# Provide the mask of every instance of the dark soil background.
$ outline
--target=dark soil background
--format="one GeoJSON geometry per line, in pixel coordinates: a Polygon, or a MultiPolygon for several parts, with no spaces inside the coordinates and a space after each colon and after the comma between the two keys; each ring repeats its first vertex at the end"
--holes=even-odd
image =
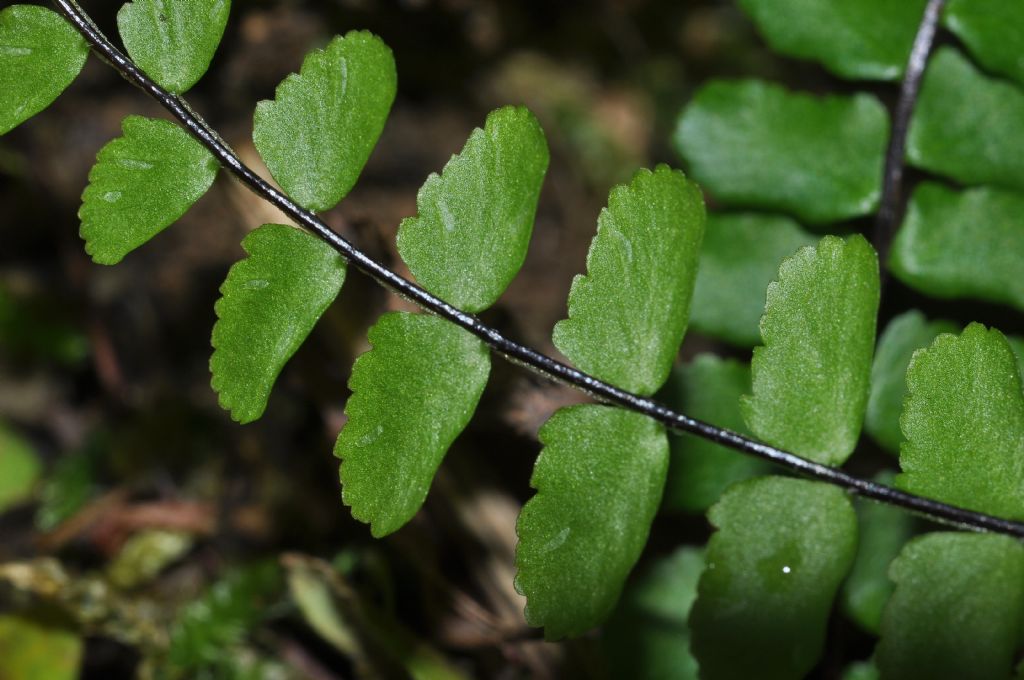
{"type": "MultiPolygon", "coordinates": [[[[283,218],[224,174],[180,222],[112,268],[93,264],[84,253],[75,214],[96,151],[120,132],[120,120],[129,113],[165,117],[163,111],[93,56],[80,77],[51,108],[0,140],[0,422],[43,459],[42,478],[31,499],[0,515],[0,563],[25,567],[22,582],[1,571],[0,612],[56,601],[86,636],[81,678],[157,677],[174,613],[231,570],[266,559],[329,585],[356,642],[329,644],[316,634],[288,596],[279,596],[224,654],[266,658],[278,674],[245,677],[401,677],[409,672],[400,659],[410,648],[467,677],[604,677],[605,662],[599,633],[568,643],[544,643],[522,618],[523,600],[513,589],[515,518],[529,490],[538,427],[557,407],[585,398],[498,360],[478,413],[443,463],[425,507],[407,528],[376,541],[342,504],[333,441],[345,420],[346,383],[353,360],[367,348],[365,331],[384,310],[407,306],[353,270],[340,297],[280,377],[265,416],[255,424],[238,427],[219,406],[209,386],[209,342],[218,290],[248,230],[283,218]],[[158,564],[159,574],[118,581],[112,570],[134,538],[158,564]]],[[[572,275],[583,270],[586,250],[610,186],[659,161],[680,165],[667,143],[677,114],[695,87],[711,76],[763,76],[815,90],[849,90],[816,67],[773,56],[738,9],[728,2],[649,0],[570,2],[507,0],[236,0],[225,38],[208,74],[187,98],[245,159],[263,171],[251,142],[252,111],[311,49],[350,29],[370,29],[392,46],[398,66],[399,94],[381,140],[354,191],[324,219],[360,247],[402,272],[393,239],[400,219],[415,212],[416,191],[429,173],[439,170],[491,108],[526,103],[545,127],[552,155],[530,251],[523,271],[485,319],[511,336],[551,354],[550,329],[563,315],[572,275]]],[[[656,522],[644,561],[684,543],[702,543],[709,532],[704,517],[662,517],[656,522]]],[[[868,656],[871,644],[841,622],[820,672],[831,677],[841,656],[868,656]]],[[[113,36],[116,3],[86,2],[86,9],[113,36]]],[[[682,352],[688,357],[712,344],[691,333],[682,352]]],[[[210,671],[195,677],[240,677],[210,671]]]]}

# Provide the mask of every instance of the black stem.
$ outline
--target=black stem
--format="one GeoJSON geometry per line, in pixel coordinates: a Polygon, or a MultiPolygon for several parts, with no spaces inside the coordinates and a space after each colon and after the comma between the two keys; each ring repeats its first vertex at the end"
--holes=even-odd
{"type": "Polygon", "coordinates": [[[892,133],[886,154],[880,207],[875,219],[874,245],[878,253],[883,283],[888,271],[886,265],[893,237],[903,214],[903,178],[905,166],[905,147],[911,117],[917,101],[923,75],[926,67],[945,0],[929,0],[913,43],[906,67],[893,120],[892,133]]]}
{"type": "Polygon", "coordinates": [[[533,349],[508,339],[473,316],[455,308],[375,261],[332,230],[314,214],[299,206],[244,165],[212,129],[177,96],[169,93],[154,82],[112,44],[73,0],[53,0],[59,10],[83,36],[98,55],[113,66],[121,75],[157,100],[176,118],[242,183],[330,245],[347,260],[370,277],[429,312],[445,318],[478,337],[497,353],[540,374],[588,393],[597,399],[650,417],[671,429],[692,434],[773,463],[816,480],[833,484],[865,497],[900,507],[940,522],[977,531],[989,531],[1024,538],[1024,523],[987,515],[911,494],[861,478],[673,411],[651,400],[623,390],[553,359],[533,349]]]}

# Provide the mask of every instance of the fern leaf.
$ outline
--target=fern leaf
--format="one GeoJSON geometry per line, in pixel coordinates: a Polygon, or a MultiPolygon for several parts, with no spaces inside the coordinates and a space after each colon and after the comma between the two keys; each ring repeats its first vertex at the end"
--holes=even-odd
{"type": "Polygon", "coordinates": [[[0,135],[4,134],[49,106],[71,83],[80,72],[88,55],[89,49],[83,38],[58,14],[43,7],[32,5],[13,5],[0,10],[0,135]]]}
{"type": "Polygon", "coordinates": [[[740,0],[740,5],[753,19],[772,48],[785,55],[818,61],[838,76],[855,80],[898,80],[903,73],[927,0],[905,0],[894,3],[889,0],[859,0],[855,2],[819,2],[811,0],[740,0]]]}
{"type": "Polygon", "coordinates": [[[909,203],[906,217],[893,243],[889,266],[894,275],[908,285],[929,295],[947,298],[972,298],[1007,304],[1024,311],[1024,282],[1021,277],[1024,266],[1024,229],[1020,218],[1024,213],[1024,195],[988,187],[975,188],[959,192],[934,183],[923,183],[916,188],[909,203]]]}
{"type": "Polygon", "coordinates": [[[736,206],[753,207],[789,213],[808,223],[826,223],[868,214],[876,209],[881,195],[881,179],[888,132],[888,117],[882,104],[871,95],[821,98],[789,91],[774,84],[750,80],[734,82],[716,81],[702,88],[683,112],[675,136],[675,148],[689,164],[693,178],[720,201],[736,206]]]}
{"type": "Polygon", "coordinates": [[[234,264],[221,288],[221,296],[215,307],[218,318],[212,333],[213,354],[210,361],[213,389],[218,393],[221,406],[231,411],[232,417],[242,423],[252,422],[263,414],[274,382],[284,365],[301,345],[325,310],[337,296],[345,279],[346,262],[329,246],[313,236],[297,229],[282,225],[264,225],[247,235],[242,244],[249,257],[234,264]]]}
{"type": "Polygon", "coordinates": [[[901,449],[900,462],[903,473],[896,481],[907,490],[963,507],[1013,519],[1024,519],[1024,397],[1016,359],[1007,341],[999,331],[975,323],[970,325],[958,336],[948,334],[940,335],[929,348],[915,353],[907,373],[908,395],[904,404],[901,424],[906,440],[901,449]]]}
{"type": "Polygon", "coordinates": [[[129,115],[122,123],[123,135],[104,146],[97,155],[97,161],[89,173],[89,184],[82,195],[83,203],[79,212],[81,223],[80,233],[85,242],[85,248],[95,262],[109,265],[118,263],[130,252],[146,242],[182,216],[211,186],[218,170],[216,160],[203,146],[177,125],[168,121],[129,115]]]}
{"type": "Polygon", "coordinates": [[[816,243],[817,239],[800,228],[797,223],[786,217],[748,213],[744,214],[709,214],[693,297],[690,326],[694,330],[742,347],[752,347],[760,341],[758,326],[763,309],[766,288],[774,278],[783,259],[793,254],[800,247],[816,243]]]}
{"type": "Polygon", "coordinates": [[[661,164],[655,171],[640,170],[629,184],[612,188],[606,210],[602,210],[587,259],[587,274],[574,278],[568,301],[569,318],[557,323],[552,337],[558,349],[583,370],[620,387],[645,395],[654,393],[666,380],[686,330],[705,220],[705,211],[700,189],[680,172],[661,164]]]}
{"type": "Polygon", "coordinates": [[[537,461],[530,484],[538,493],[524,506],[517,523],[518,536],[516,589],[527,598],[526,617],[531,626],[544,626],[547,640],[580,634],[602,622],[613,609],[626,578],[641,553],[662,494],[668,462],[668,445],[663,428],[649,418],[617,408],[595,405],[579,405],[558,410],[540,430],[539,439],[545,446],[537,461]]]}
{"type": "Polygon", "coordinates": [[[489,114],[484,129],[475,129],[461,152],[447,163],[441,175],[431,174],[417,196],[418,216],[402,220],[397,239],[398,250],[414,276],[426,289],[450,303],[469,312],[478,312],[492,305],[517,273],[525,257],[531,234],[541,186],[549,159],[545,136],[534,116],[525,108],[504,107],[489,114]]]}
{"type": "Polygon", "coordinates": [[[823,648],[828,617],[836,591],[853,561],[857,540],[856,515],[843,490],[811,481],[777,477],[765,477],[740,483],[730,488],[709,513],[709,520],[718,529],[708,544],[705,569],[698,584],[698,596],[690,615],[691,649],[700,663],[701,677],[707,680],[749,678],[765,680],[803,678],[815,664],[823,648]]]}
{"type": "Polygon", "coordinates": [[[416,514],[425,499],[435,473],[450,445],[470,420],[488,379],[490,364],[487,348],[480,340],[443,319],[429,315],[396,312],[384,314],[368,333],[372,349],[357,359],[348,384],[353,392],[346,406],[348,420],[337,440],[334,454],[342,459],[340,473],[345,504],[351,506],[354,518],[370,523],[373,535],[379,537],[395,532],[416,514]]]}
{"type": "Polygon", "coordinates": [[[259,102],[255,112],[253,137],[256,148],[276,181],[300,205],[314,211],[328,210],[337,204],[353,187],[382,131],[395,95],[397,79],[392,51],[377,37],[367,32],[351,31],[344,37],[337,37],[324,49],[311,52],[304,60],[299,74],[291,74],[278,86],[275,100],[259,102]]]}
{"type": "Polygon", "coordinates": [[[882,618],[881,635],[875,658],[883,677],[895,680],[926,678],[930,680],[985,680],[1010,677],[1014,658],[1021,638],[1021,622],[1024,617],[1024,547],[1008,536],[944,532],[928,534],[908,544],[891,566],[890,575],[897,585],[882,618]]]}
{"type": "Polygon", "coordinates": [[[1024,61],[1019,57],[1024,51],[1024,4],[1002,0],[950,0],[943,16],[945,26],[960,38],[977,61],[989,71],[1010,77],[1024,86],[1024,61]]]}
{"type": "Polygon", "coordinates": [[[778,281],[770,284],[761,329],[764,345],[755,349],[752,362],[753,393],[742,401],[743,416],[752,432],[764,441],[825,464],[840,465],[852,452],[858,440],[867,401],[879,297],[878,263],[876,253],[862,236],[855,235],[846,239],[826,235],[816,247],[805,247],[781,264],[778,281]]]}
{"type": "Polygon", "coordinates": [[[863,428],[877,442],[890,452],[898,456],[903,437],[899,421],[906,393],[906,373],[914,351],[927,347],[939,334],[958,332],[958,326],[950,321],[942,320],[928,321],[920,311],[911,310],[892,319],[879,338],[872,366],[870,392],[863,428]]]}
{"type": "Polygon", "coordinates": [[[186,92],[201,78],[208,68],[223,34],[230,10],[230,0],[135,0],[122,6],[117,15],[118,28],[128,54],[151,78],[168,91],[179,94],[186,92]]]}
{"type": "Polygon", "coordinates": [[[907,138],[907,159],[914,166],[946,176],[965,184],[990,184],[1024,191],[1024,91],[1006,81],[986,76],[957,50],[946,47],[940,49],[930,61],[924,77],[907,138]]]}

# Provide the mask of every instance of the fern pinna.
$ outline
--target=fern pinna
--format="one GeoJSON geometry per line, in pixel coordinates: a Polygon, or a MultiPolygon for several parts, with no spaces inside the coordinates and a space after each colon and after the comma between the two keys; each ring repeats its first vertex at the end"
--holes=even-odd
{"type": "Polygon", "coordinates": [[[942,1],[827,3],[740,1],[771,45],[785,54],[818,61],[840,78],[904,82],[894,129],[881,102],[872,94],[817,97],[759,81],[712,82],[697,92],[681,116],[674,141],[691,174],[726,211],[706,214],[701,190],[682,173],[662,164],[613,189],[553,342],[578,370],[508,340],[472,316],[495,303],[524,261],[549,155],[543,133],[529,110],[498,108],[417,196],[417,213],[400,224],[396,247],[419,286],[390,272],[326,227],[314,214],[335,206],[351,190],[384,127],[397,87],[392,53],[378,37],[355,30],[312,53],[254,113],[254,143],[281,192],[249,170],[180,98],[209,66],[229,15],[228,0],[134,0],[117,15],[127,58],[114,48],[72,0],[57,0],[58,12],[27,4],[0,11],[0,131],[7,132],[45,108],[79,73],[91,48],[162,103],[182,124],[129,115],[121,135],[100,150],[83,197],[81,234],[95,263],[114,264],[174,222],[208,190],[222,165],[306,229],[270,224],[252,230],[220,291],[210,367],[221,404],[241,423],[259,419],[278,374],[343,287],[349,262],[433,313],[387,312],[369,332],[370,350],[353,365],[346,422],[337,441],[343,500],[377,537],[391,534],[418,512],[447,449],[471,419],[489,376],[490,348],[605,401],[559,409],[538,432],[543,447],[531,483],[537,492],[519,516],[516,587],[527,597],[526,618],[550,639],[582,634],[611,616],[609,635],[631,617],[667,606],[641,598],[671,592],[666,616],[689,620],[674,640],[672,671],[677,677],[803,677],[818,663],[835,598],[852,621],[881,637],[874,657],[850,672],[889,677],[1008,677],[1021,639],[1024,514],[1024,399],[1014,339],[975,323],[963,330],[912,309],[892,319],[875,347],[881,285],[876,248],[841,223],[879,212],[876,240],[885,272],[930,296],[979,298],[1024,308],[1019,279],[1024,102],[1020,5],[992,0],[952,0],[940,19],[978,63],[947,46],[925,65],[942,1]],[[616,611],[616,603],[660,507],[707,514],[717,531],[703,551],[686,547],[636,580],[616,611]],[[856,450],[862,429],[899,458],[902,475],[867,482],[836,469],[856,450]],[[744,349],[760,343],[748,364],[706,355],[674,367],[689,322],[695,329],[744,349]],[[842,488],[988,533],[929,532],[888,506],[852,504],[842,488]],[[967,188],[926,180],[915,187],[894,240],[904,149],[907,163],[967,188]],[[648,397],[656,393],[674,407],[732,428],[724,430],[661,406],[648,397]],[[768,474],[764,459],[808,475],[810,480],[768,474]],[[760,457],[746,460],[721,450],[720,443],[760,457]],[[838,234],[815,236],[795,220],[838,234]]]}

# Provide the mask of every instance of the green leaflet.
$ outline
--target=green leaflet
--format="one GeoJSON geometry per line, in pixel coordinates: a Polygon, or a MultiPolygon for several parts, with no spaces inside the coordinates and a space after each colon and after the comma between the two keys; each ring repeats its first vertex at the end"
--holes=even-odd
{"type": "Polygon", "coordinates": [[[679,172],[661,164],[653,171],[637,171],[629,185],[619,185],[611,190],[607,207],[599,215],[597,232],[587,256],[587,275],[576,275],[568,299],[569,318],[557,323],[553,333],[554,345],[579,368],[624,389],[649,396],[666,380],[685,333],[705,221],[705,211],[700,189],[679,172]]]}
{"type": "Polygon", "coordinates": [[[41,465],[38,455],[29,442],[18,436],[0,421],[0,514],[30,496],[40,476],[41,465]]]}
{"type": "Polygon", "coordinates": [[[356,360],[349,382],[352,393],[346,406],[347,422],[336,442],[335,455],[342,459],[340,472],[344,501],[356,519],[370,523],[373,535],[380,538],[397,530],[415,515],[424,501],[436,471],[452,442],[469,422],[488,379],[490,364],[487,348],[479,339],[441,318],[427,315],[396,312],[383,314],[368,334],[372,348],[356,360]]]}
{"type": "Polygon", "coordinates": [[[84,642],[77,632],[66,628],[64,623],[48,613],[40,611],[37,616],[0,615],[0,678],[7,680],[74,680],[79,677],[84,642]]]}
{"type": "Polygon", "coordinates": [[[692,304],[690,328],[741,347],[752,347],[760,341],[758,326],[764,304],[766,288],[775,277],[781,261],[802,246],[814,244],[818,240],[801,229],[798,224],[786,217],[755,214],[712,214],[708,217],[692,304]]]}
{"type": "Polygon", "coordinates": [[[973,322],[958,336],[948,334],[939,336],[928,349],[915,353],[907,373],[908,396],[904,404],[901,424],[906,440],[901,449],[900,462],[903,473],[896,479],[899,485],[911,492],[963,507],[1012,519],[1024,519],[1024,470],[1020,461],[1024,451],[1024,396],[1021,392],[1021,380],[1014,354],[1002,334],[973,322]]]}
{"type": "Polygon", "coordinates": [[[868,0],[823,2],[813,0],[740,0],[740,5],[754,20],[772,48],[785,55],[818,61],[838,76],[851,79],[897,80],[903,73],[927,0],[868,0]]]}
{"type": "Polygon", "coordinates": [[[1024,61],[1020,56],[1024,51],[1024,3],[1004,0],[950,0],[944,14],[944,23],[968,48],[977,61],[990,71],[1011,77],[1024,85],[1024,61]]]}
{"type": "Polygon", "coordinates": [[[218,318],[212,333],[211,384],[223,408],[230,410],[233,418],[241,423],[251,422],[262,415],[275,380],[285,364],[302,344],[319,318],[338,295],[345,277],[346,263],[330,246],[307,233],[285,225],[265,225],[247,234],[242,244],[248,256],[233,265],[220,291],[221,297],[214,307],[218,318]]]}
{"type": "Polygon", "coordinates": [[[535,117],[524,107],[505,107],[489,114],[484,129],[475,129],[460,154],[451,158],[440,175],[431,174],[417,196],[418,216],[403,219],[398,232],[397,245],[400,254],[417,280],[428,290],[453,305],[471,313],[480,311],[492,305],[515,276],[524,260],[532,231],[539,195],[549,158],[545,137],[535,117]]]}
{"type": "Polygon", "coordinates": [[[123,136],[112,140],[99,151],[96,162],[89,174],[89,184],[84,191],[79,216],[81,220],[80,234],[85,241],[85,249],[96,263],[110,265],[118,263],[130,252],[146,242],[182,216],[211,186],[218,170],[216,160],[203,146],[177,125],[169,121],[128,115],[122,123],[123,136]]]}
{"type": "Polygon", "coordinates": [[[883,678],[894,680],[928,678],[932,680],[985,680],[1010,677],[1014,655],[1021,637],[1021,620],[1024,613],[1024,548],[1011,537],[996,535],[946,532],[928,534],[909,543],[892,565],[889,576],[896,582],[896,588],[882,619],[881,640],[876,650],[875,659],[883,678]]]}
{"type": "Polygon", "coordinates": [[[870,393],[864,421],[864,429],[874,440],[891,453],[898,455],[903,436],[899,421],[906,393],[906,373],[914,351],[928,346],[940,333],[954,333],[960,329],[956,324],[943,320],[928,321],[920,311],[911,310],[892,319],[879,338],[872,367],[870,393]]]}
{"type": "Polygon", "coordinates": [[[207,70],[223,34],[230,10],[230,0],[135,0],[122,6],[117,15],[118,28],[128,54],[153,80],[170,92],[182,94],[192,87],[207,70]]]}
{"type": "Polygon", "coordinates": [[[0,136],[46,108],[69,86],[84,66],[89,50],[84,40],[61,16],[46,8],[32,5],[12,5],[0,11],[0,136]]]}
{"type": "Polygon", "coordinates": [[[909,162],[917,167],[944,175],[966,184],[991,184],[1024,190],[1024,92],[1009,83],[983,75],[963,55],[951,48],[941,48],[932,59],[926,71],[908,135],[907,156],[909,162]]]}
{"type": "Polygon", "coordinates": [[[844,669],[841,680],[879,680],[880,676],[877,668],[872,661],[862,661],[851,664],[844,669]]]}
{"type": "Polygon", "coordinates": [[[1008,304],[1024,311],[1024,281],[1021,277],[1024,266],[1024,195],[986,187],[959,192],[934,183],[923,183],[916,188],[909,203],[906,217],[894,240],[889,265],[894,275],[908,285],[930,295],[950,298],[969,297],[1008,304]]]}
{"type": "Polygon", "coordinates": [[[322,211],[334,207],[353,187],[382,131],[395,95],[397,80],[392,51],[377,37],[367,32],[351,31],[344,38],[336,36],[325,49],[313,51],[306,56],[299,74],[291,74],[278,86],[275,100],[259,102],[255,112],[253,137],[256,148],[276,181],[298,203],[309,210],[322,211]]]}
{"type": "MultiPolygon", "coordinates": [[[[859,522],[859,538],[855,562],[841,590],[841,604],[846,615],[864,630],[874,634],[878,633],[884,607],[888,601],[894,587],[888,577],[889,565],[914,533],[914,517],[900,508],[864,499],[857,499],[855,505],[859,522]]],[[[891,485],[894,474],[886,472],[876,476],[875,482],[891,485]]]]}
{"type": "Polygon", "coordinates": [[[780,265],[779,280],[770,284],[761,329],[764,345],[754,349],[752,364],[753,393],[741,401],[742,412],[750,430],[761,440],[827,465],[840,465],[856,447],[867,401],[879,297],[878,256],[860,234],[843,239],[826,235],[816,247],[803,248],[780,265]]]}
{"type": "MultiPolygon", "coordinates": [[[[669,433],[671,455],[663,504],[668,510],[702,513],[720,498],[725,489],[735,482],[768,471],[770,465],[758,459],[742,455],[702,438],[687,434],[669,433]]],[[[674,370],[664,390],[664,403],[682,413],[740,433],[747,433],[739,407],[739,398],[751,388],[750,367],[746,364],[708,354],[700,354],[688,364],[674,370]]]]}
{"type": "Polygon", "coordinates": [[[856,515],[843,490],[816,482],[780,477],[765,477],[740,483],[730,488],[709,513],[709,520],[718,529],[708,544],[705,569],[698,585],[698,596],[690,615],[691,649],[700,663],[701,678],[706,680],[748,678],[763,680],[804,677],[816,662],[822,650],[828,617],[835,593],[853,560],[857,541],[856,515]]]}
{"type": "Polygon", "coordinates": [[[607,651],[610,678],[655,678],[661,680],[698,680],[698,664],[688,649],[689,631],[686,618],[696,597],[698,579],[704,566],[703,551],[689,547],[683,547],[654,563],[627,586],[614,613],[603,628],[601,647],[607,651]]]}
{"type": "Polygon", "coordinates": [[[730,82],[714,81],[700,89],[681,116],[674,138],[675,148],[690,165],[692,177],[716,198],[729,205],[762,208],[789,213],[809,223],[825,223],[868,214],[876,209],[880,196],[884,155],[889,129],[888,117],[882,104],[871,95],[821,98],[789,91],[780,86],[760,81],[751,80],[730,82]]]}
{"type": "Polygon", "coordinates": [[[544,626],[547,640],[578,635],[601,623],[614,608],[626,578],[645,545],[651,522],[659,506],[668,463],[668,444],[663,427],[644,416],[613,407],[587,404],[560,409],[540,428],[539,437],[544,447],[537,460],[530,484],[538,493],[524,506],[517,523],[516,589],[527,598],[526,617],[531,626],[544,626]]]}

